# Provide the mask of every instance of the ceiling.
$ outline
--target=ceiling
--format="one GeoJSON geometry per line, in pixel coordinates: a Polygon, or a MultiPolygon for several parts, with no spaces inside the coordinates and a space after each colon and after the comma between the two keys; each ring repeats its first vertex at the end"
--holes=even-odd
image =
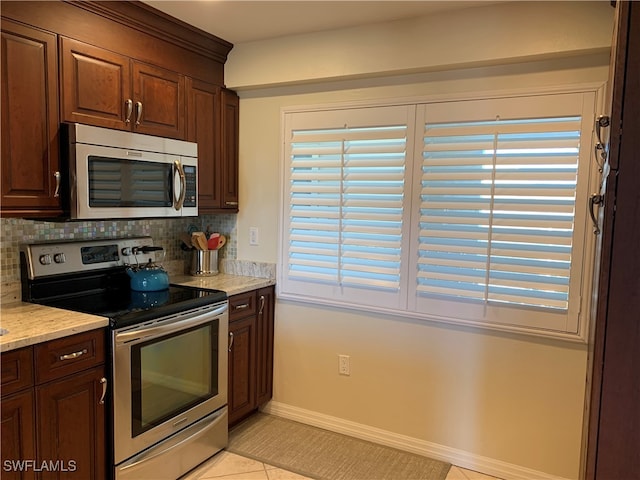
{"type": "Polygon", "coordinates": [[[375,0],[337,1],[290,0],[286,1],[256,0],[142,0],[147,4],[185,22],[234,44],[298,34],[330,30],[361,25],[372,24],[426,15],[442,11],[496,2],[481,0],[448,0],[444,1],[426,0],[400,1],[375,0]]]}

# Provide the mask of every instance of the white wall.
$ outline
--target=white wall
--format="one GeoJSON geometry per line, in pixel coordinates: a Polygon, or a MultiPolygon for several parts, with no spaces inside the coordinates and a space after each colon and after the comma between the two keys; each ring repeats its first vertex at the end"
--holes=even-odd
{"type": "MultiPolygon", "coordinates": [[[[418,447],[431,448],[457,463],[504,476],[550,476],[577,478],[579,474],[587,356],[586,346],[511,334],[500,333],[280,301],[276,304],[274,405],[278,408],[360,426],[373,427],[392,436],[413,439],[418,447]],[[338,376],[337,354],[351,355],[352,376],[338,376]]],[[[546,22],[553,27],[547,42],[531,57],[531,45],[494,45],[495,59],[484,59],[480,67],[451,69],[449,65],[433,66],[408,75],[380,76],[380,72],[399,67],[364,59],[365,68],[342,72],[346,79],[336,80],[337,71],[328,72],[330,61],[317,71],[318,82],[308,82],[314,71],[306,68],[299,76],[288,62],[306,49],[317,53],[320,45],[334,45],[335,34],[317,34],[239,47],[228,63],[228,79],[236,78],[240,96],[240,212],[238,218],[238,259],[277,262],[281,186],[281,108],[288,106],[317,104],[542,87],[607,81],[608,65],[606,46],[595,48],[593,37],[610,40],[613,11],[606,2],[562,3],[562,23],[555,17],[546,22]],[[272,60],[261,79],[253,67],[256,52],[272,60]],[[260,228],[260,246],[248,245],[249,226],[260,228]],[[583,33],[563,44],[559,30],[583,33]],[[564,22],[591,18],[583,26],[564,22]],[[537,61],[517,62],[515,58],[533,58],[537,61]]],[[[483,31],[494,8],[501,24],[533,41],[541,34],[538,24],[526,20],[549,14],[549,3],[539,3],[539,11],[528,3],[520,16],[516,5],[485,6],[482,15],[486,22],[469,23],[465,14],[460,25],[466,37],[472,28],[476,37],[496,40],[495,33],[483,31]]],[[[465,64],[474,63],[464,57],[472,44],[459,43],[455,23],[439,31],[440,52],[439,63],[455,57],[465,64]]],[[[338,32],[343,56],[372,55],[361,43],[362,28],[338,32]]],[[[422,43],[406,36],[396,23],[385,38],[386,47],[402,52],[418,48],[422,43]]],[[[410,20],[410,25],[428,20],[410,20]]]]}
{"type": "Polygon", "coordinates": [[[430,16],[347,29],[340,29],[327,33],[314,33],[292,37],[283,37],[267,41],[238,44],[232,50],[225,68],[225,80],[229,87],[238,90],[258,87],[334,80],[349,77],[358,78],[502,64],[592,53],[608,49],[610,45],[613,10],[608,1],[599,0],[586,2],[562,1],[507,2],[482,6],[484,2],[478,1],[478,7],[444,12],[430,16]]]}

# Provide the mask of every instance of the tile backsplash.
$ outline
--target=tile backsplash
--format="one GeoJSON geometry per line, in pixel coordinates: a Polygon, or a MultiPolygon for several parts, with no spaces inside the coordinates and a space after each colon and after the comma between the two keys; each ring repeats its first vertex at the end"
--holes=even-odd
{"type": "Polygon", "coordinates": [[[224,214],[222,215],[204,215],[182,219],[151,219],[51,222],[12,218],[0,218],[1,237],[0,250],[0,282],[4,284],[20,282],[19,246],[23,243],[33,243],[53,241],[80,240],[137,236],[152,236],[155,245],[162,246],[166,252],[164,261],[174,264],[180,261],[189,266],[190,253],[182,249],[179,234],[187,231],[191,225],[202,231],[220,232],[227,237],[227,243],[219,252],[221,260],[231,261],[237,259],[237,214],[224,214]]]}

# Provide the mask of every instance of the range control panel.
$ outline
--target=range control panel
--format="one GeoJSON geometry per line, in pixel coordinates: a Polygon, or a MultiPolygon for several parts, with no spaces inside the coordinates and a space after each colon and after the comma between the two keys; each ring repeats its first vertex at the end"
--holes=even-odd
{"type": "Polygon", "coordinates": [[[153,247],[152,237],[132,237],[128,238],[107,239],[73,242],[28,244],[21,246],[21,262],[25,263],[28,278],[32,280],[39,277],[96,270],[112,267],[129,265],[144,264],[150,260],[156,261],[156,250],[162,250],[156,247],[148,251],[149,247],[153,247]]]}

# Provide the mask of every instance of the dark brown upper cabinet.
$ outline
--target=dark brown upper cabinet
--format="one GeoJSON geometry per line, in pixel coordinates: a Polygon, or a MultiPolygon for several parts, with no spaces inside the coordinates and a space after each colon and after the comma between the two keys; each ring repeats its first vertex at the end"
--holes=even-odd
{"type": "Polygon", "coordinates": [[[63,121],[84,123],[99,126],[179,139],[186,139],[185,109],[185,77],[178,73],[134,60],[126,56],[68,38],[62,37],[60,42],[61,62],[61,116],[63,121]]]}
{"type": "Polygon", "coordinates": [[[187,133],[187,140],[198,143],[198,203],[199,213],[214,212],[221,208],[222,196],[220,141],[220,121],[219,114],[221,106],[221,87],[212,84],[188,78],[187,83],[188,110],[187,133]]]}
{"type": "Polygon", "coordinates": [[[27,216],[40,215],[56,215],[63,212],[59,195],[61,178],[59,161],[58,128],[58,99],[56,35],[16,23],[2,18],[1,87],[2,118],[1,122],[2,150],[2,179],[1,196],[2,214],[27,216]]]}
{"type": "Polygon", "coordinates": [[[59,122],[73,122],[197,142],[199,151],[199,208],[202,213],[238,212],[238,97],[234,92],[224,89],[224,63],[233,45],[164,14],[141,2],[133,1],[105,2],[18,1],[2,3],[2,188],[1,207],[2,216],[49,218],[64,214],[64,207],[59,195],[67,189],[61,169],[59,122]]]}
{"type": "Polygon", "coordinates": [[[221,141],[221,173],[223,181],[222,198],[221,208],[238,211],[239,205],[239,156],[238,152],[239,138],[239,97],[234,91],[226,89],[221,89],[222,95],[221,141]]]}
{"type": "Polygon", "coordinates": [[[187,78],[188,115],[187,128],[187,140],[198,143],[198,158],[199,162],[198,183],[199,213],[210,213],[238,212],[238,98],[235,92],[207,83],[187,78]]]}

